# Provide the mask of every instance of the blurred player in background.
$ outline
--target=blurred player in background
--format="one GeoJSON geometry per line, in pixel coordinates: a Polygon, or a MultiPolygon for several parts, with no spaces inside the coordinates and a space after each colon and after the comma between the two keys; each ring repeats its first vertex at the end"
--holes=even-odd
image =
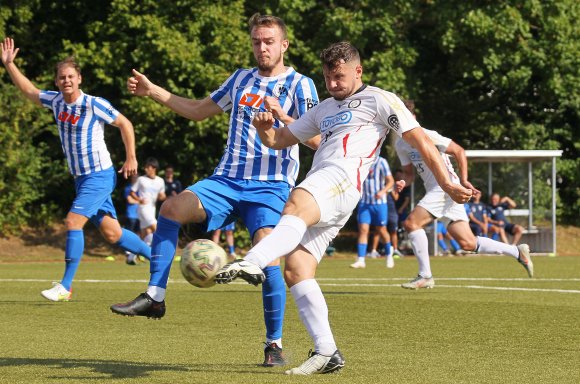
{"type": "Polygon", "coordinates": [[[119,128],[125,148],[126,159],[119,173],[126,178],[137,173],[133,124],[105,99],[85,94],[80,88],[82,77],[79,65],[70,57],[58,63],[55,72],[55,84],[59,91],[47,91],[38,89],[17,67],[14,60],[19,50],[11,38],[5,38],[1,44],[2,52],[2,61],[14,84],[29,100],[38,105],[52,110],[55,118],[63,151],[67,160],[69,169],[75,180],[76,196],[65,220],[67,235],[65,250],[65,271],[62,280],[51,288],[41,292],[42,296],[51,301],[69,301],[72,295],[72,283],[84,251],[84,239],[83,228],[89,220],[98,228],[106,241],[115,244],[128,251],[150,257],[150,248],[134,233],[121,227],[118,221],[111,197],[116,184],[116,175],[111,158],[104,140],[104,128],[106,123],[119,128]]]}
{"type": "MultiPolygon", "coordinates": [[[[387,260],[387,268],[394,268],[393,254],[391,250],[390,237],[386,227],[388,218],[388,213],[387,196],[395,183],[387,161],[384,157],[377,156],[376,160],[369,169],[369,173],[362,186],[362,196],[358,206],[357,218],[358,224],[358,237],[357,252],[358,256],[356,262],[350,265],[351,268],[366,268],[365,259],[367,252],[369,237],[369,229],[371,225],[378,234],[385,245],[387,260]]],[[[373,235],[372,243],[373,247],[368,256],[374,258],[379,257],[373,235]]]]}
{"type": "MultiPolygon", "coordinates": [[[[402,164],[404,176],[403,180],[396,181],[397,190],[401,190],[405,185],[413,182],[415,174],[413,165],[425,184],[426,194],[405,220],[404,225],[412,244],[413,250],[419,265],[418,276],[409,282],[401,285],[408,289],[433,288],[435,284],[431,270],[428,249],[428,241],[427,236],[423,228],[435,218],[451,221],[446,228],[464,251],[508,255],[515,258],[526,270],[530,278],[533,276],[533,266],[528,245],[522,244],[518,246],[508,245],[483,237],[475,237],[469,227],[467,215],[464,205],[455,203],[438,184],[433,174],[424,162],[421,154],[411,144],[399,139],[396,144],[396,151],[402,164]]],[[[479,193],[468,180],[467,161],[464,149],[450,139],[443,136],[434,131],[424,129],[428,136],[440,151],[440,155],[447,168],[448,175],[453,182],[473,190],[475,194],[479,193]],[[459,177],[455,172],[448,155],[455,157],[459,167],[459,177]]]]}
{"type": "Polygon", "coordinates": [[[166,198],[164,180],[156,174],[159,167],[159,163],[157,159],[150,157],[146,159],[144,167],[145,175],[138,177],[137,182],[132,186],[131,195],[138,203],[138,212],[141,237],[149,247],[152,243],[153,235],[157,227],[156,210],[156,205],[157,201],[164,201],[166,198]]]}
{"type": "Polygon", "coordinates": [[[235,238],[234,240],[235,223],[231,223],[223,227],[214,231],[212,235],[212,241],[219,245],[220,241],[220,238],[222,231],[225,235],[225,239],[228,249],[228,256],[229,262],[237,258],[237,254],[235,252],[235,238]]]}
{"type": "Polygon", "coordinates": [[[476,236],[482,236],[487,237],[488,231],[488,218],[487,209],[485,204],[481,203],[481,194],[477,194],[472,201],[468,203],[468,212],[469,224],[472,231],[476,236]]]}
{"type": "MultiPolygon", "coordinates": [[[[261,143],[251,122],[256,113],[270,110],[276,118],[276,128],[280,128],[303,115],[310,108],[319,103],[313,80],[284,65],[284,54],[289,44],[285,25],[281,18],[256,14],[249,20],[251,41],[258,68],[239,69],[209,96],[199,101],[177,96],[150,82],[146,76],[134,70],[133,75],[128,81],[128,89],[133,95],[149,97],[191,120],[200,121],[225,112],[231,114],[227,144],[222,158],[213,175],[194,184],[162,205],[152,246],[154,257],[151,263],[151,275],[147,291],[130,302],[111,306],[113,312],[125,315],[161,318],[165,313],[165,296],[168,277],[181,225],[188,223],[198,223],[206,233],[241,219],[248,229],[253,243],[256,244],[269,234],[280,219],[280,215],[298,174],[299,164],[298,146],[272,151],[261,143]]],[[[274,258],[265,270],[267,278],[263,288],[264,315],[266,326],[266,339],[264,353],[264,367],[286,364],[282,354],[282,329],[286,298],[286,292],[278,261],[274,258]]],[[[308,143],[315,148],[320,138],[314,138],[308,143]]]]}
{"type": "Polygon", "coordinates": [[[488,220],[491,225],[491,232],[498,233],[504,243],[509,243],[506,233],[513,236],[512,244],[517,244],[523,235],[524,228],[517,224],[509,223],[505,216],[505,210],[514,208],[517,206],[514,200],[507,196],[502,197],[498,194],[494,193],[491,198],[489,208],[488,207],[489,216],[488,220]]]}

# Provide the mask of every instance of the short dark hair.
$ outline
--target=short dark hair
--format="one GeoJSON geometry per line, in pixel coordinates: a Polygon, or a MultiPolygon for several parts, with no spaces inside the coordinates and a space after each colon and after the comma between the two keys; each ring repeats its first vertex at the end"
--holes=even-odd
{"type": "Polygon", "coordinates": [[[407,109],[414,115],[415,115],[415,104],[414,100],[410,99],[407,99],[403,101],[403,102],[407,109]]]}
{"type": "Polygon", "coordinates": [[[358,49],[348,41],[343,41],[341,42],[335,43],[324,49],[320,54],[320,58],[323,64],[326,68],[333,69],[342,63],[347,63],[353,61],[360,63],[360,55],[358,49]]]}
{"type": "Polygon", "coordinates": [[[58,62],[55,67],[55,71],[54,75],[55,79],[57,79],[59,70],[63,67],[69,66],[73,68],[74,68],[78,75],[81,75],[81,70],[80,66],[76,61],[76,59],[72,56],[68,56],[63,60],[58,62]]]}
{"type": "Polygon", "coordinates": [[[145,167],[150,166],[156,169],[159,169],[159,163],[157,159],[152,157],[148,157],[150,158],[147,158],[145,163],[145,167]]]}
{"type": "Polygon", "coordinates": [[[287,41],[287,31],[286,26],[284,22],[281,18],[275,16],[269,15],[261,15],[260,13],[256,13],[251,16],[248,23],[249,25],[249,30],[251,34],[253,28],[258,27],[264,26],[268,27],[277,26],[281,30],[282,34],[282,39],[287,41]]]}

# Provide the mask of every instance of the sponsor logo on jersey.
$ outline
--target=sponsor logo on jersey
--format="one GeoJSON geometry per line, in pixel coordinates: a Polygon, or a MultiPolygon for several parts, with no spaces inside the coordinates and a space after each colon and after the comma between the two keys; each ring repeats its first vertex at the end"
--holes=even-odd
{"type": "Polygon", "coordinates": [[[321,134],[336,126],[349,123],[352,118],[352,112],[348,111],[345,111],[329,117],[324,118],[320,124],[320,128],[321,134]]]}
{"type": "Polygon", "coordinates": [[[71,123],[72,125],[76,125],[81,116],[70,113],[68,113],[64,111],[63,111],[59,113],[58,118],[59,121],[67,123],[71,123]]]}
{"type": "Polygon", "coordinates": [[[318,104],[318,102],[317,101],[312,99],[313,98],[306,98],[306,106],[308,111],[318,104]]]}
{"type": "Polygon", "coordinates": [[[263,101],[262,97],[256,94],[249,93],[245,93],[240,100],[239,103],[241,105],[255,108],[259,108],[263,101]]]}
{"type": "Polygon", "coordinates": [[[398,131],[400,127],[398,118],[396,114],[391,114],[387,119],[387,121],[390,127],[398,131]]]}

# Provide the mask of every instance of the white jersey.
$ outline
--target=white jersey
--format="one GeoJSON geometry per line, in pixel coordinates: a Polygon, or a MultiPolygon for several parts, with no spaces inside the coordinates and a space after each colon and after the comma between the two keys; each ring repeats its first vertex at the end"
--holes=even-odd
{"type": "MultiPolygon", "coordinates": [[[[396,151],[402,166],[412,163],[415,167],[418,173],[423,180],[427,192],[437,190],[442,191],[434,175],[424,162],[419,151],[414,148],[404,140],[400,139],[395,144],[396,151]]],[[[453,183],[460,184],[459,178],[455,172],[449,156],[445,152],[452,140],[441,135],[435,131],[426,129],[423,128],[428,137],[432,140],[441,155],[448,172],[450,179],[453,183]]]]}
{"type": "MultiPolygon", "coordinates": [[[[313,81],[309,78],[288,67],[284,73],[273,77],[264,77],[258,74],[257,68],[249,69],[239,69],[224,82],[219,89],[213,92],[210,96],[215,103],[225,111],[231,111],[227,144],[220,162],[214,171],[214,175],[221,175],[234,178],[255,180],[284,181],[293,186],[297,178],[299,167],[298,145],[280,150],[273,150],[263,145],[255,129],[251,124],[256,113],[265,111],[263,100],[265,96],[272,96],[277,97],[283,110],[292,118],[297,119],[318,103],[318,96],[313,81]]],[[[276,121],[274,128],[278,128],[280,122],[276,121]]]]}
{"type": "Polygon", "coordinates": [[[153,179],[146,176],[139,176],[135,184],[132,185],[131,190],[136,193],[142,198],[146,200],[146,205],[155,207],[156,202],[160,193],[165,191],[165,185],[164,181],[161,177],[157,176],[153,179]]]}
{"type": "Polygon", "coordinates": [[[289,125],[290,132],[302,142],[320,134],[322,135],[320,145],[314,156],[311,173],[328,165],[337,165],[347,173],[351,182],[361,192],[362,182],[366,179],[370,167],[374,162],[388,133],[392,128],[399,137],[407,131],[420,126],[397,95],[372,86],[363,86],[358,92],[343,100],[337,100],[333,98],[326,99],[298,120],[289,125]]]}
{"type": "Polygon", "coordinates": [[[376,194],[385,187],[387,183],[386,178],[391,175],[390,168],[386,159],[380,156],[378,156],[376,160],[369,169],[369,173],[363,184],[361,203],[370,204],[386,204],[388,193],[386,193],[379,199],[376,198],[376,194]]]}
{"type": "Polygon", "coordinates": [[[110,124],[115,120],[119,113],[106,99],[84,94],[81,90],[81,94],[71,105],[65,102],[61,92],[53,91],[41,91],[39,96],[41,104],[53,111],[59,133],[62,148],[66,158],[70,172],[76,176],[85,175],[107,169],[113,165],[104,140],[104,123],[110,124]]]}

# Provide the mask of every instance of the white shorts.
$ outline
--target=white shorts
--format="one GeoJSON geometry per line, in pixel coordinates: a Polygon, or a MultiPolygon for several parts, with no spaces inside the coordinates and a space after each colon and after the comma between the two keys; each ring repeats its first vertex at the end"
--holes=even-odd
{"type": "Polygon", "coordinates": [[[422,207],[438,219],[444,218],[450,221],[469,221],[466,212],[464,205],[456,203],[448,194],[441,190],[437,190],[433,191],[429,191],[420,201],[417,205],[422,207]]]}
{"type": "Polygon", "coordinates": [[[320,221],[316,224],[308,228],[300,243],[303,246],[320,262],[329,244],[337,235],[339,231],[346,223],[361,198],[361,194],[351,182],[345,172],[340,167],[326,167],[308,175],[306,179],[296,187],[306,190],[313,196],[319,207],[321,216],[320,221]]]}
{"type": "Polygon", "coordinates": [[[140,225],[140,229],[144,229],[156,224],[157,222],[155,215],[156,213],[156,207],[152,205],[138,205],[138,216],[140,225]]]}

